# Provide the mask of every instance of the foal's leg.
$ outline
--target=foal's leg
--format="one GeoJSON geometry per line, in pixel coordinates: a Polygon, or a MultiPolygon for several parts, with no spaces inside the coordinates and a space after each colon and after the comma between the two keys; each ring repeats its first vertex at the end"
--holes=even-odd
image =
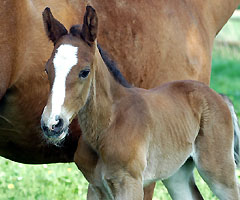
{"type": "Polygon", "coordinates": [[[184,199],[189,200],[203,200],[203,198],[200,193],[195,183],[193,175],[194,163],[193,161],[190,157],[184,164],[174,175],[167,179],[162,181],[165,186],[167,189],[170,195],[173,200],[180,200],[184,199]]]}
{"type": "Polygon", "coordinates": [[[87,200],[114,200],[114,197],[107,195],[109,194],[104,193],[104,190],[102,190],[99,188],[91,184],[89,184],[88,189],[87,196],[87,200]]]}
{"type": "Polygon", "coordinates": [[[123,178],[122,179],[120,183],[114,184],[114,188],[116,188],[116,193],[115,200],[143,200],[143,186],[142,179],[136,179],[128,175],[127,175],[123,178]]]}
{"type": "Polygon", "coordinates": [[[152,200],[153,195],[154,191],[154,190],[156,183],[153,183],[145,187],[144,188],[144,200],[152,200]]]}
{"type": "MultiPolygon", "coordinates": [[[[212,127],[207,131],[200,131],[199,135],[196,140],[195,147],[194,158],[195,164],[200,174],[205,181],[213,192],[219,199],[224,200],[235,200],[240,199],[236,174],[234,158],[233,153],[233,136],[230,134],[220,134],[216,135],[211,133],[216,131],[216,127],[212,127]],[[209,137],[209,135],[213,135],[213,137],[209,137]]],[[[222,127],[218,130],[218,134],[221,131],[227,131],[222,127]]],[[[231,127],[229,129],[231,132],[231,127]]]]}
{"type": "Polygon", "coordinates": [[[87,200],[100,200],[101,199],[101,195],[99,190],[90,184],[88,185],[87,200]]]}

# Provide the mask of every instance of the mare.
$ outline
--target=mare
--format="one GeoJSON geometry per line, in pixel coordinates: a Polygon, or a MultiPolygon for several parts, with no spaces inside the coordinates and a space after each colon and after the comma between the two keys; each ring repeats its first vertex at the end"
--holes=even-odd
{"type": "MultiPolygon", "coordinates": [[[[73,26],[68,33],[63,25],[59,23],[47,33],[55,44],[52,54],[46,66],[52,90],[42,116],[42,128],[47,139],[57,144],[63,140],[68,131],[68,127],[72,120],[77,114],[82,132],[82,138],[74,158],[76,164],[90,183],[87,196],[88,200],[98,199],[105,200],[139,200],[143,199],[143,186],[159,180],[167,179],[177,172],[180,167],[191,157],[200,174],[217,197],[222,200],[235,200],[240,199],[233,148],[234,138],[234,133],[231,113],[223,98],[203,83],[195,81],[177,81],[164,84],[156,88],[148,90],[121,84],[116,74],[111,71],[105,64],[97,47],[98,20],[96,12],[91,6],[87,6],[82,26],[73,26]],[[85,159],[97,154],[99,159],[89,165],[85,159]]],[[[49,24],[50,9],[46,9],[44,13],[45,24],[49,24]]],[[[189,199],[188,191],[182,191],[182,199],[189,199]]]]}
{"type": "MultiPolygon", "coordinates": [[[[99,42],[102,46],[118,64],[119,68],[130,83],[139,87],[149,88],[157,86],[165,82],[176,80],[189,79],[199,80],[209,84],[211,67],[211,53],[214,39],[240,2],[240,0],[213,0],[201,1],[193,0],[189,1],[179,0],[164,1],[160,0],[147,1],[141,0],[91,0],[92,5],[98,10],[101,25],[99,31],[99,42]]],[[[72,122],[69,133],[61,147],[57,147],[43,140],[41,136],[40,121],[42,110],[46,104],[49,91],[49,83],[44,71],[45,63],[51,54],[52,46],[45,34],[41,14],[43,9],[47,6],[51,7],[55,16],[68,28],[79,23],[79,19],[83,16],[86,3],[84,0],[53,0],[49,1],[39,0],[1,0],[0,5],[0,82],[0,155],[4,157],[18,162],[34,164],[64,162],[72,162],[77,146],[77,141],[81,134],[76,120],[72,122]]],[[[192,192],[192,196],[200,195],[195,186],[192,174],[191,162],[187,162],[176,175],[172,181],[164,183],[172,196],[181,197],[181,189],[179,193],[173,188],[181,188],[192,192]]]]}

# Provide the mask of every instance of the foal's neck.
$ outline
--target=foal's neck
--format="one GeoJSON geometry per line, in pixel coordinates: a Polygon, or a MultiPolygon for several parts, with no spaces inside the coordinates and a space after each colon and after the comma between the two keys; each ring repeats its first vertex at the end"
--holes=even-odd
{"type": "Polygon", "coordinates": [[[96,47],[95,58],[93,65],[93,77],[90,94],[86,104],[83,109],[79,113],[79,121],[83,134],[83,136],[88,143],[96,150],[98,149],[98,140],[101,135],[104,134],[105,130],[109,127],[114,114],[116,110],[116,102],[119,101],[127,95],[127,89],[117,82],[110,73],[107,67],[102,59],[100,53],[96,47]]]}

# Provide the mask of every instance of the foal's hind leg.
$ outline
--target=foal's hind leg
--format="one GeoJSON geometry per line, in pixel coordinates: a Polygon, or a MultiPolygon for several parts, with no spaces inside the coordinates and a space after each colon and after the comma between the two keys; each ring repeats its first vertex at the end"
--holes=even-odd
{"type": "Polygon", "coordinates": [[[203,198],[200,193],[195,183],[193,175],[194,163],[192,159],[190,157],[184,164],[176,173],[169,178],[165,180],[162,181],[165,186],[167,189],[170,195],[173,200],[180,200],[184,199],[189,200],[203,200],[203,198]]]}
{"type": "MultiPolygon", "coordinates": [[[[239,196],[238,186],[236,174],[235,165],[233,154],[233,134],[216,134],[217,132],[220,133],[220,131],[226,131],[225,133],[230,132],[226,128],[220,125],[219,129],[218,127],[209,127],[209,130],[201,130],[197,138],[195,143],[195,147],[193,157],[197,168],[199,173],[208,185],[213,192],[219,199],[224,200],[235,200],[240,199],[239,196]]],[[[231,131],[231,127],[228,126],[230,131],[231,131]]]]}

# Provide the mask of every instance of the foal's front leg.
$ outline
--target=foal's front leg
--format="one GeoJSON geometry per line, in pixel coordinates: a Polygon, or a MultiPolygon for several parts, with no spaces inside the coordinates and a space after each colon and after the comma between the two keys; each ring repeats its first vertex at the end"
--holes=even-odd
{"type": "Polygon", "coordinates": [[[143,200],[143,189],[142,178],[135,178],[131,176],[126,172],[122,172],[120,173],[114,173],[113,176],[109,177],[109,175],[108,175],[102,179],[102,184],[98,186],[91,184],[89,184],[87,197],[87,200],[143,200]]]}
{"type": "Polygon", "coordinates": [[[142,178],[134,178],[129,175],[122,175],[124,176],[121,181],[116,184],[115,183],[116,191],[116,195],[115,199],[118,200],[143,200],[143,187],[142,178]]]}
{"type": "Polygon", "coordinates": [[[107,200],[109,199],[104,197],[99,189],[91,184],[88,185],[87,200],[107,200]]]}

